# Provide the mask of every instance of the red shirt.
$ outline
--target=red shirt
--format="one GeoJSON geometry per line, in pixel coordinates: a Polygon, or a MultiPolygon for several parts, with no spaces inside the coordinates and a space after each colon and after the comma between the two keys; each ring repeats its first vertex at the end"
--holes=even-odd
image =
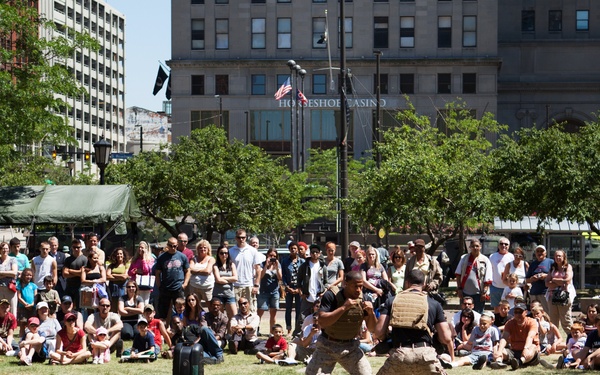
{"type": "Polygon", "coordinates": [[[277,341],[276,342],[274,337],[270,337],[267,341],[267,342],[265,346],[270,352],[274,346],[278,346],[280,347],[279,351],[282,350],[287,350],[288,346],[287,342],[284,337],[282,337],[277,341]]]}
{"type": "Polygon", "coordinates": [[[163,340],[162,339],[162,335],[160,331],[160,323],[161,323],[160,319],[154,319],[151,320],[148,324],[148,328],[154,335],[154,340],[156,345],[159,345],[159,347],[162,347],[163,340]]]}
{"type": "Polygon", "coordinates": [[[16,329],[17,325],[17,321],[15,317],[12,313],[6,311],[6,315],[2,318],[0,318],[0,336],[4,339],[6,339],[10,330],[13,329],[12,330],[16,329]]]}

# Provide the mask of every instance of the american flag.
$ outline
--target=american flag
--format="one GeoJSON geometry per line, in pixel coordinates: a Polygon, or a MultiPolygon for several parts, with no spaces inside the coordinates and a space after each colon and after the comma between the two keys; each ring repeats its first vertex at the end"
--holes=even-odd
{"type": "Polygon", "coordinates": [[[293,89],[290,82],[290,78],[288,77],[287,79],[277,91],[274,96],[276,100],[280,100],[293,89]]]}
{"type": "Polygon", "coordinates": [[[307,99],[302,92],[298,89],[297,90],[297,101],[304,106],[308,104],[308,100],[307,99]]]}

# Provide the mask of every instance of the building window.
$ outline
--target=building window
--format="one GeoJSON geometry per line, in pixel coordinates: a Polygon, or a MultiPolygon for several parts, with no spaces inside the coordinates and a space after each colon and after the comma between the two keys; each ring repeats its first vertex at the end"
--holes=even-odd
{"type": "Polygon", "coordinates": [[[278,3],[291,3],[291,0],[277,0],[278,3]]]}
{"type": "Polygon", "coordinates": [[[437,93],[440,94],[447,94],[451,93],[451,74],[447,73],[439,73],[438,76],[438,88],[437,93]]]}
{"type": "Polygon", "coordinates": [[[463,73],[463,75],[462,90],[463,94],[475,94],[477,85],[476,86],[477,77],[475,73],[463,73]]]}
{"type": "Polygon", "coordinates": [[[315,94],[326,94],[327,92],[327,75],[325,74],[314,74],[312,77],[312,93],[315,94]]]}
{"type": "Polygon", "coordinates": [[[229,0],[215,0],[215,4],[228,4],[229,2],[229,0]]]}
{"type": "Polygon", "coordinates": [[[335,119],[335,110],[331,109],[324,110],[311,110],[311,141],[336,141],[337,137],[338,137],[335,119]]]}
{"type": "Polygon", "coordinates": [[[463,16],[463,47],[477,47],[477,16],[463,16]]]}
{"type": "Polygon", "coordinates": [[[318,44],[319,41],[325,33],[326,27],[326,18],[312,18],[312,24],[313,34],[312,47],[315,49],[323,49],[327,47],[326,43],[318,44]]]}
{"type": "Polygon", "coordinates": [[[266,93],[266,76],[261,74],[259,75],[252,75],[251,78],[251,91],[252,95],[265,95],[266,93]]]}
{"type": "Polygon", "coordinates": [[[373,43],[374,48],[388,48],[388,41],[389,37],[388,33],[389,27],[388,21],[388,17],[375,17],[374,20],[374,45],[373,43]]]}
{"type": "Polygon", "coordinates": [[[251,122],[250,137],[251,141],[291,141],[291,131],[289,111],[284,110],[270,111],[251,111],[251,122]]]}
{"type": "Polygon", "coordinates": [[[266,0],[251,0],[251,3],[254,4],[265,4],[266,2],[266,0]]]}
{"type": "Polygon", "coordinates": [[[413,48],[415,45],[415,40],[414,36],[415,32],[414,25],[414,17],[400,17],[400,48],[413,48]]]}
{"type": "Polygon", "coordinates": [[[204,83],[204,76],[202,75],[192,75],[191,78],[191,95],[203,95],[205,94],[204,83]]]}
{"type": "Polygon", "coordinates": [[[228,86],[229,86],[228,75],[216,75],[215,78],[215,94],[218,95],[228,95],[229,91],[228,86]]]}
{"type": "MultiPolygon", "coordinates": [[[[346,38],[345,39],[346,43],[345,47],[348,48],[352,48],[353,44],[353,33],[352,35],[353,27],[353,22],[352,18],[345,18],[344,30],[346,38]]],[[[341,32],[341,28],[339,25],[339,18],[338,21],[338,41],[342,40],[339,37],[339,33],[341,32]]],[[[339,42],[338,43],[338,48],[339,46],[339,42]]]]}
{"type": "Polygon", "coordinates": [[[589,29],[589,10],[577,10],[576,13],[576,30],[579,31],[588,31],[589,29]]]}
{"type": "Polygon", "coordinates": [[[205,26],[204,19],[192,19],[192,50],[201,50],[205,48],[205,26]]]}
{"type": "Polygon", "coordinates": [[[414,74],[400,74],[400,94],[414,94],[415,91],[414,88],[415,83],[414,74]]]}
{"type": "Polygon", "coordinates": [[[251,23],[252,25],[252,49],[262,49],[266,48],[266,18],[254,18],[251,23]]]}
{"type": "MultiPolygon", "coordinates": [[[[388,94],[388,74],[380,74],[380,93],[383,94],[388,94]]],[[[374,88],[373,92],[376,93],[377,91],[377,76],[375,73],[374,78],[374,88]]]]}
{"type": "Polygon", "coordinates": [[[291,18],[277,18],[277,48],[283,48],[287,49],[291,48],[291,18]]]}
{"type": "Polygon", "coordinates": [[[225,129],[228,139],[229,137],[229,111],[222,111],[220,115],[219,109],[211,111],[191,111],[190,118],[191,130],[201,129],[211,125],[218,125],[220,119],[222,122],[221,126],[225,129]]]}
{"type": "Polygon", "coordinates": [[[438,48],[451,48],[452,44],[452,30],[451,28],[452,24],[452,20],[450,16],[442,16],[438,18],[438,48]]]}
{"type": "Polygon", "coordinates": [[[562,31],[562,11],[560,10],[550,10],[549,12],[548,31],[555,32],[562,31]]]}
{"type": "Polygon", "coordinates": [[[533,10],[523,10],[522,13],[521,31],[524,32],[534,32],[535,30],[535,11],[533,10]]]}
{"type": "Polygon", "coordinates": [[[191,0],[191,4],[194,5],[199,5],[204,4],[204,0],[191,0]]]}
{"type": "Polygon", "coordinates": [[[229,47],[228,19],[215,19],[216,32],[215,36],[216,38],[216,49],[228,49],[229,47]]]}

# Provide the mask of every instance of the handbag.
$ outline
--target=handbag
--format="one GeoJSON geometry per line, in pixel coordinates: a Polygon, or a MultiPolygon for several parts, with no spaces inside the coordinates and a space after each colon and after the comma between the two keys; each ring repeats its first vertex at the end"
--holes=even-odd
{"type": "Polygon", "coordinates": [[[8,289],[15,293],[17,292],[16,282],[15,280],[11,280],[8,284],[8,289]]]}
{"type": "Polygon", "coordinates": [[[552,291],[552,297],[551,301],[553,305],[558,305],[563,306],[568,304],[570,300],[569,292],[568,291],[561,288],[557,288],[552,291]]]}
{"type": "Polygon", "coordinates": [[[136,275],[136,282],[140,290],[151,290],[154,288],[155,282],[155,275],[147,274],[149,275],[138,275],[140,274],[136,275]]]}

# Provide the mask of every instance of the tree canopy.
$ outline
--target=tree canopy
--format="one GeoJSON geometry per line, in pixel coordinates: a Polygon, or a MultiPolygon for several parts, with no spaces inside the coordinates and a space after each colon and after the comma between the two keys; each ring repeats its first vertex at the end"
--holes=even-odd
{"type": "Polygon", "coordinates": [[[459,234],[466,226],[488,221],[492,218],[489,168],[491,160],[489,152],[492,145],[485,137],[496,133],[502,128],[488,112],[478,119],[461,105],[448,104],[441,113],[447,133],[440,131],[429,117],[418,115],[409,102],[409,109],[399,112],[399,118],[403,126],[384,132],[384,142],[377,144],[375,149],[382,157],[380,168],[369,168],[362,177],[359,189],[361,193],[349,202],[351,220],[359,220],[388,229],[395,226],[406,226],[414,233],[426,233],[432,241],[430,253],[447,240],[459,234]]]}

